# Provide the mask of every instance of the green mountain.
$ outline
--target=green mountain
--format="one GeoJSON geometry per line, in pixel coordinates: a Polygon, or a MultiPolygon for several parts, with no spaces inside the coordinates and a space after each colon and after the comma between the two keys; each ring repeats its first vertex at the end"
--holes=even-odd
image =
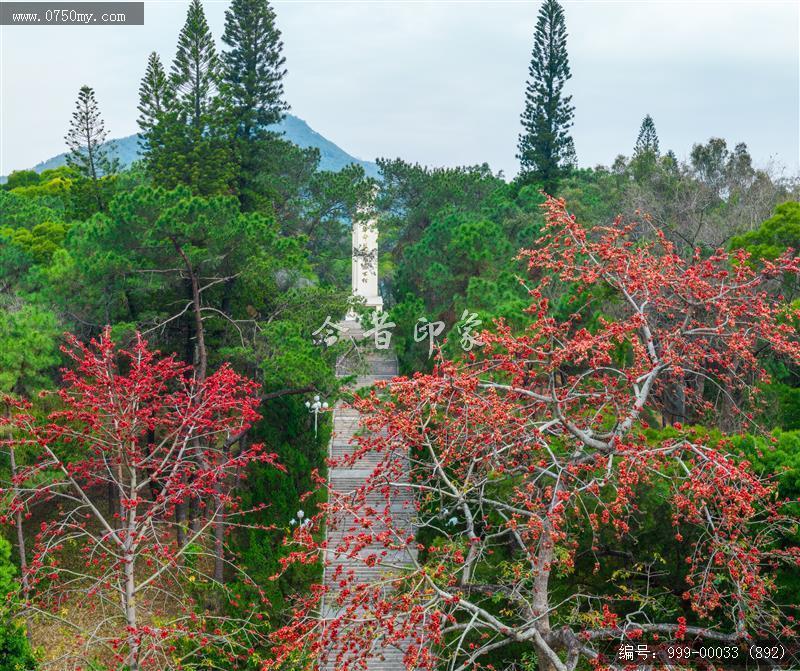
{"type": "MultiPolygon", "coordinates": [[[[320,169],[326,171],[338,171],[353,162],[362,166],[369,177],[378,177],[378,169],[376,163],[355,158],[335,144],[312,129],[304,120],[288,114],[281,123],[276,124],[273,128],[284,135],[286,139],[303,148],[312,147],[319,149],[321,158],[320,169]]],[[[111,155],[118,158],[122,167],[127,167],[140,156],[140,151],[137,134],[110,140],[106,143],[109,147],[111,155]]],[[[32,169],[38,172],[59,167],[66,164],[66,152],[36,164],[32,169]]]]}

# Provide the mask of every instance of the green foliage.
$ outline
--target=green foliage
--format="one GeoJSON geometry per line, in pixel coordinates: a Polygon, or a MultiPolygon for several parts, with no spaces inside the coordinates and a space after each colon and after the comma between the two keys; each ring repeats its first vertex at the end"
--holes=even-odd
{"type": "Polygon", "coordinates": [[[283,78],[286,73],[282,51],[281,35],[275,24],[275,13],[267,0],[233,0],[225,14],[225,27],[222,40],[230,49],[223,54],[223,69],[224,93],[229,104],[238,136],[248,140],[265,130],[266,126],[279,122],[288,106],[283,100],[283,78]]]}
{"type": "Polygon", "coordinates": [[[656,168],[660,153],[659,148],[659,142],[654,122],[651,116],[647,114],[642,122],[634,148],[633,157],[631,163],[631,168],[635,179],[642,180],[651,174],[656,168]]]}
{"type": "MultiPolygon", "coordinates": [[[[183,257],[197,271],[202,286],[202,315],[211,369],[225,360],[262,382],[263,417],[246,440],[265,442],[287,471],[253,465],[239,485],[243,507],[269,504],[251,520],[275,528],[271,531],[231,529],[231,544],[272,601],[270,627],[280,623],[289,596],[319,579],[319,566],[296,568],[273,582],[284,550],[280,541],[300,508],[311,516],[321,501],[302,496],[313,488],[312,471],[324,472],[330,421],[323,416],[317,436],[304,401],[316,392],[332,403],[339,388],[332,371],[337,351],[314,346],[311,335],[329,315],[334,321],[344,313],[350,274],[350,225],[357,208],[370,200],[376,185],[357,164],[336,172],[320,171],[320,150],[298,147],[268,129],[289,109],[283,98],[284,59],[274,11],[267,0],[234,0],[226,12],[223,42],[229,50],[218,56],[200,0],[191,0],[169,76],[156,53],[150,54],[138,100],[145,161],[117,176],[102,144],[106,134],[91,87],[82,87],[70,132],[71,168],[12,172],[0,195],[0,391],[26,395],[54,384],[59,332],[66,328],[89,338],[108,323],[119,340],[143,330],[154,344],[190,363],[195,360],[196,328],[188,305],[192,295],[183,257]]],[[[450,356],[460,354],[458,324],[464,310],[475,313],[485,328],[502,318],[513,330],[526,327],[528,296],[518,277],[528,275],[513,257],[540,232],[540,187],[558,190],[580,221],[610,224],[616,214],[648,213],[680,250],[711,249],[728,241],[766,260],[800,244],[800,202],[785,202],[756,230],[762,210],[791,196],[754,167],[743,143],[730,150],[722,139],[694,146],[689,166],[680,163],[671,151],[661,157],[652,117],[643,120],[631,161],[621,156],[612,168],[574,169],[571,98],[563,93],[570,76],[563,9],[556,0],[547,0],[539,12],[519,143],[522,177],[511,186],[486,166],[432,169],[398,160],[379,160],[382,175],[376,205],[379,220],[381,288],[396,327],[392,337],[405,373],[429,368],[428,343],[413,338],[419,318],[446,323],[438,340],[450,356]]],[[[565,597],[586,584],[601,595],[612,584],[627,584],[632,598],[652,586],[660,610],[681,615],[684,565],[664,501],[668,494],[658,484],[640,491],[632,521],[640,545],[621,549],[612,530],[584,538],[573,570],[555,577],[565,597]],[[655,567],[651,584],[646,579],[647,567],[655,567]]],[[[800,438],[800,393],[796,373],[780,360],[764,361],[778,381],[764,392],[776,426],[775,443],[751,436],[736,438],[733,445],[761,471],[777,475],[781,496],[800,497],[800,438]]],[[[571,286],[549,286],[549,297],[561,318],[582,309],[582,326],[592,331],[600,317],[613,318],[615,307],[606,296],[577,294],[571,286]]],[[[0,616],[0,670],[33,663],[24,635],[0,616]]],[[[13,588],[15,578],[5,542],[0,538],[0,593],[13,588]]],[[[485,582],[501,582],[514,567],[501,547],[485,582]]],[[[800,585],[795,575],[783,576],[786,592],[800,585]]],[[[672,429],[650,434],[652,441],[669,439],[672,429]]],[[[537,660],[527,657],[520,668],[535,668],[537,660]]],[[[628,356],[624,342],[614,356],[628,356]]]]}
{"type": "Polygon", "coordinates": [[[150,175],[158,185],[170,188],[187,184],[196,194],[209,195],[229,193],[235,170],[232,152],[217,94],[221,76],[221,66],[200,0],[193,0],[189,5],[185,23],[179,36],[176,54],[167,85],[160,61],[153,54],[149,57],[147,70],[140,87],[140,125],[144,133],[144,159],[150,175]]]}
{"type": "Polygon", "coordinates": [[[16,576],[17,572],[16,568],[10,560],[12,547],[10,543],[5,539],[0,536],[0,594],[3,598],[0,601],[1,608],[6,595],[16,591],[17,587],[16,576]]]}
{"type": "Polygon", "coordinates": [[[210,114],[202,114],[199,127],[188,124],[178,109],[169,109],[163,116],[159,123],[147,136],[147,151],[144,159],[150,176],[156,184],[169,189],[184,185],[199,195],[217,195],[230,193],[235,171],[231,147],[227,138],[217,132],[218,126],[211,126],[214,130],[206,130],[205,126],[211,124],[210,114]]]}
{"type": "Polygon", "coordinates": [[[137,121],[140,129],[140,135],[143,149],[147,152],[149,144],[149,135],[163,117],[170,105],[171,90],[169,85],[169,81],[157,52],[152,52],[148,58],[148,62],[145,74],[141,82],[139,90],[139,103],[138,108],[140,115],[137,121]]]}
{"type": "Polygon", "coordinates": [[[11,244],[16,246],[31,256],[34,262],[47,264],[56,250],[62,247],[67,231],[67,225],[61,222],[44,222],[36,225],[31,229],[23,228],[14,229],[8,228],[0,230],[0,235],[11,244]]]}
{"type": "Polygon", "coordinates": [[[31,651],[23,629],[10,616],[10,603],[6,595],[15,595],[18,589],[17,570],[11,560],[11,544],[0,535],[0,668],[4,671],[31,671],[36,668],[36,661],[31,651]]]}
{"type": "Polygon", "coordinates": [[[315,148],[303,149],[270,132],[248,143],[257,167],[249,180],[243,209],[273,213],[278,220],[283,234],[289,236],[303,236],[309,255],[309,260],[321,282],[343,287],[350,285],[351,241],[350,221],[359,203],[365,203],[370,196],[374,182],[365,178],[362,166],[350,165],[337,172],[319,170],[320,154],[315,148]]]}
{"type": "Polygon", "coordinates": [[[65,203],[57,196],[25,193],[30,189],[40,189],[40,186],[18,187],[10,192],[0,191],[0,286],[5,286],[6,292],[31,288],[31,270],[38,264],[48,264],[57,250],[63,246],[69,226],[63,222],[65,203]]]}
{"type": "Polygon", "coordinates": [[[9,190],[38,184],[40,180],[40,175],[36,172],[32,170],[15,170],[10,173],[5,184],[2,186],[3,190],[9,190]]]}
{"type": "Polygon", "coordinates": [[[31,228],[36,225],[50,221],[64,220],[64,204],[57,197],[45,197],[42,193],[27,191],[38,187],[31,186],[19,188],[9,192],[0,190],[0,228],[17,228],[22,227],[31,228]]]}
{"type": "Polygon", "coordinates": [[[780,497],[796,501],[800,500],[800,431],[786,431],[778,430],[769,436],[762,436],[746,435],[733,437],[733,444],[753,465],[757,471],[776,475],[778,484],[780,497]]]}
{"type": "Polygon", "coordinates": [[[655,157],[659,157],[659,142],[654,122],[651,116],[648,113],[643,120],[637,138],[634,149],[634,156],[639,156],[647,153],[651,154],[655,157]]]}
{"type": "Polygon", "coordinates": [[[774,215],[768,219],[756,229],[735,237],[731,241],[731,248],[743,248],[750,252],[755,258],[772,260],[784,253],[787,249],[800,250],[800,202],[794,201],[788,201],[777,206],[774,215]]]}
{"type": "Polygon", "coordinates": [[[578,220],[591,224],[606,224],[614,219],[620,212],[620,203],[623,198],[623,191],[626,185],[627,179],[621,183],[620,177],[602,166],[594,169],[583,169],[575,171],[561,181],[559,193],[569,204],[570,211],[575,215],[578,220]]]}
{"type": "Polygon", "coordinates": [[[100,114],[94,91],[91,87],[84,85],[79,91],[78,97],[68,132],[65,138],[70,151],[67,157],[67,165],[76,170],[81,176],[96,181],[102,176],[114,172],[116,168],[115,164],[109,157],[107,148],[103,144],[108,134],[100,114]]]}
{"type": "Polygon", "coordinates": [[[399,159],[393,160],[378,159],[381,176],[381,186],[376,205],[381,214],[380,223],[381,249],[400,254],[405,246],[417,241],[435,216],[446,207],[458,211],[473,211],[479,208],[482,202],[504,182],[492,173],[488,165],[457,168],[441,168],[429,169],[418,164],[409,164],[399,159]]]}
{"type": "Polygon", "coordinates": [[[171,83],[175,93],[175,104],[181,118],[196,129],[204,130],[213,99],[219,83],[220,65],[210,30],[200,0],[192,0],[189,5],[185,23],[179,35],[176,54],[171,68],[171,83]]]}
{"type": "Polygon", "coordinates": [[[458,352],[460,336],[454,327],[465,309],[478,315],[482,328],[491,327],[493,319],[503,318],[515,325],[521,325],[521,308],[527,305],[527,295],[518,278],[522,269],[514,259],[517,251],[533,240],[541,221],[539,206],[544,200],[534,186],[508,186],[483,168],[452,170],[430,170],[396,161],[380,163],[385,184],[380,198],[381,250],[391,249],[392,272],[381,274],[391,290],[395,305],[391,309],[392,320],[397,324],[393,338],[403,371],[423,370],[430,366],[429,342],[424,333],[414,333],[419,319],[445,323],[445,329],[436,339],[440,345],[447,337],[450,354],[458,352]]]}
{"type": "MultiPolygon", "coordinates": [[[[393,330],[392,345],[398,356],[398,360],[402,374],[408,374],[416,370],[424,370],[432,364],[428,354],[428,342],[419,343],[414,340],[415,328],[420,318],[425,318],[431,321],[435,321],[428,316],[422,299],[412,294],[407,294],[392,307],[389,313],[389,319],[397,325],[393,330]]],[[[443,333],[438,339],[443,340],[443,333]]]]}
{"type": "Polygon", "coordinates": [[[546,0],[540,8],[536,27],[525,100],[525,108],[521,116],[523,129],[519,137],[517,157],[520,161],[521,171],[520,179],[526,184],[535,181],[542,182],[546,191],[553,192],[560,177],[568,173],[576,162],[574,145],[570,132],[574,110],[570,96],[563,96],[563,86],[571,78],[566,45],[567,35],[563,9],[557,0],[546,0]]]}
{"type": "MultiPolygon", "coordinates": [[[[350,234],[340,219],[360,192],[354,186],[364,180],[360,167],[343,175],[314,175],[317,157],[313,152],[310,175],[284,183],[283,231],[272,211],[242,213],[238,200],[232,196],[200,197],[183,187],[171,191],[138,184],[136,176],[124,174],[126,188],[109,202],[108,211],[67,226],[51,220],[57,215],[40,198],[0,192],[10,206],[3,211],[4,223],[19,244],[1,246],[4,254],[11,248],[22,259],[10,286],[35,290],[36,303],[15,311],[0,312],[0,387],[24,392],[48,385],[59,356],[56,346],[59,329],[53,314],[37,306],[50,304],[86,337],[97,334],[92,326],[111,322],[115,334],[123,339],[142,329],[153,344],[190,362],[194,359],[194,322],[185,308],[190,295],[181,253],[199,270],[210,368],[226,360],[262,382],[264,421],[256,425],[250,440],[264,439],[288,469],[289,476],[271,468],[257,466],[237,491],[252,504],[268,503],[271,507],[259,515],[258,522],[286,526],[302,504],[310,512],[315,502],[300,503],[301,495],[312,488],[311,469],[324,469],[325,447],[330,429],[324,417],[317,437],[304,403],[313,390],[333,401],[338,386],[332,372],[336,352],[313,345],[312,334],[328,315],[337,320],[346,309],[345,292],[317,281],[307,251],[314,244],[323,252],[340,243],[338,235],[350,234]],[[39,254],[30,241],[54,222],[64,226],[66,236],[58,239],[58,248],[39,254]],[[319,209],[317,226],[301,230],[302,213],[319,209]],[[319,199],[300,200],[295,192],[311,182],[319,199]],[[28,229],[21,223],[42,220],[28,229]]],[[[277,622],[285,594],[302,588],[318,577],[315,566],[273,583],[269,579],[282,557],[281,532],[236,534],[231,541],[270,592],[277,622]]],[[[275,149],[289,144],[275,141],[275,149]]]]}
{"type": "Polygon", "coordinates": [[[28,197],[41,197],[45,196],[58,197],[65,199],[69,198],[71,188],[75,180],[75,175],[71,176],[58,176],[48,180],[42,178],[38,183],[27,186],[19,187],[13,190],[14,193],[28,197]]]}
{"type": "Polygon", "coordinates": [[[118,168],[117,162],[110,157],[108,147],[104,144],[107,134],[95,97],[94,90],[85,84],[79,91],[76,107],[65,139],[69,150],[67,157],[67,165],[75,170],[83,180],[81,185],[85,187],[90,205],[84,200],[81,208],[87,212],[103,210],[108,199],[108,193],[101,183],[102,179],[114,174],[118,168]]]}
{"type": "Polygon", "coordinates": [[[54,315],[50,312],[33,305],[27,305],[16,311],[0,310],[0,392],[29,395],[49,385],[48,373],[59,363],[58,346],[59,329],[54,315]]]}
{"type": "Polygon", "coordinates": [[[254,516],[255,521],[276,527],[274,532],[258,532],[250,530],[240,534],[237,540],[243,564],[260,585],[264,587],[271,604],[270,611],[276,621],[286,607],[288,596],[297,593],[321,577],[320,566],[296,568],[276,581],[269,579],[279,572],[279,561],[283,554],[281,539],[297,519],[297,512],[302,509],[307,517],[315,513],[319,500],[312,498],[302,499],[303,495],[314,489],[311,474],[315,468],[325,473],[325,447],[330,437],[330,422],[323,417],[320,423],[318,435],[314,436],[313,421],[304,403],[305,396],[283,397],[264,407],[264,421],[260,423],[253,440],[262,440],[274,449],[287,472],[282,473],[273,468],[253,466],[247,476],[247,488],[244,494],[244,504],[251,506],[266,502],[268,508],[254,516]]]}
{"type": "MultiPolygon", "coordinates": [[[[182,252],[193,266],[201,269],[203,278],[229,278],[212,284],[203,294],[205,302],[239,319],[249,320],[270,314],[288,288],[310,274],[300,239],[281,237],[274,219],[257,213],[243,214],[233,197],[194,197],[186,187],[171,191],[140,187],[116,197],[110,204],[110,213],[76,225],[70,232],[66,256],[57,256],[48,272],[51,288],[60,304],[68,305],[88,323],[116,322],[160,323],[181,310],[175,307],[189,299],[187,284],[181,275],[182,252]]],[[[209,329],[224,329],[226,322],[221,316],[219,322],[211,321],[209,329]]],[[[171,326],[188,325],[192,320],[186,317],[171,326]]],[[[176,334],[178,341],[186,332],[176,334]]]]}
{"type": "MultiPolygon", "coordinates": [[[[797,251],[800,247],[800,201],[787,201],[777,206],[772,217],[763,222],[758,228],[732,238],[729,246],[733,249],[742,248],[749,252],[755,260],[773,260],[791,250],[797,251]]],[[[768,357],[764,363],[775,380],[764,390],[765,402],[762,416],[769,425],[789,430],[800,430],[800,370],[783,359],[768,357]]],[[[781,289],[786,296],[795,296],[797,291],[797,280],[787,276],[782,283],[781,289]]]]}
{"type": "Polygon", "coordinates": [[[741,187],[747,184],[756,176],[756,172],[752,165],[752,160],[745,143],[738,143],[732,152],[728,149],[726,141],[721,138],[712,138],[705,144],[695,144],[691,151],[690,158],[692,168],[697,179],[711,187],[716,192],[722,196],[727,196],[732,186],[741,187]]]}
{"type": "Polygon", "coordinates": [[[227,123],[232,127],[237,165],[237,189],[244,209],[255,209],[260,203],[259,193],[254,184],[257,180],[258,167],[264,157],[261,147],[255,141],[271,133],[267,127],[280,121],[288,107],[283,98],[283,79],[286,73],[279,30],[275,24],[275,14],[267,0],[234,0],[225,14],[225,27],[222,40],[230,49],[222,55],[222,93],[227,123]]]}
{"type": "MultiPolygon", "coordinates": [[[[767,436],[743,435],[732,438],[733,445],[752,465],[754,471],[768,475],[774,475],[777,483],[779,498],[790,502],[788,512],[796,519],[800,519],[800,431],[785,431],[777,430],[767,436]]],[[[779,576],[779,594],[778,598],[788,602],[800,592],[800,567],[782,567],[779,576]]],[[[796,524],[793,530],[787,530],[786,546],[797,546],[800,541],[800,532],[796,524]]]]}
{"type": "Polygon", "coordinates": [[[500,266],[506,266],[516,251],[498,223],[472,214],[443,211],[423,232],[419,241],[407,247],[396,280],[396,290],[402,294],[412,292],[422,298],[428,311],[435,311],[435,315],[452,319],[457,311],[469,281],[483,275],[496,276],[500,266]]]}
{"type": "Polygon", "coordinates": [[[800,430],[800,388],[795,377],[795,386],[792,386],[778,382],[774,382],[770,385],[771,391],[777,395],[777,405],[779,413],[778,423],[784,430],[800,430]]]}

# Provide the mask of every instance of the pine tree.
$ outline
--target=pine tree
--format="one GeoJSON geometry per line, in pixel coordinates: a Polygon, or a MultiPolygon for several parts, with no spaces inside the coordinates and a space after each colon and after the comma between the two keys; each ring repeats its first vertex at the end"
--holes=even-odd
{"type": "Polygon", "coordinates": [[[152,52],[149,57],[146,71],[139,88],[139,103],[138,108],[140,115],[137,121],[140,129],[140,136],[146,151],[148,137],[167,111],[170,103],[170,88],[169,81],[157,52],[152,52]]]}
{"type": "Polygon", "coordinates": [[[660,160],[660,164],[665,173],[673,177],[677,177],[680,172],[680,167],[678,159],[673,150],[668,150],[660,160]]]}
{"type": "Polygon", "coordinates": [[[69,151],[66,158],[67,164],[76,170],[84,178],[90,181],[94,199],[99,209],[104,209],[104,202],[101,192],[100,179],[117,171],[119,162],[110,158],[108,148],[104,143],[108,134],[98,108],[94,90],[86,84],[80,89],[68,131],[65,138],[69,151]]]}
{"type": "Polygon", "coordinates": [[[654,121],[648,113],[643,120],[639,132],[634,149],[634,157],[640,156],[646,154],[650,154],[654,157],[659,157],[659,142],[654,121]]]}
{"type": "Polygon", "coordinates": [[[219,78],[219,62],[211,33],[200,0],[191,0],[184,26],[179,36],[177,49],[171,72],[171,80],[176,96],[177,106],[184,118],[196,129],[202,129],[217,89],[219,78]]]}
{"type": "Polygon", "coordinates": [[[283,101],[283,79],[286,73],[281,34],[275,24],[275,13],[267,0],[233,0],[225,15],[225,27],[222,40],[231,49],[223,54],[223,75],[226,98],[231,110],[238,136],[249,140],[269,125],[280,121],[289,106],[283,101]]]}
{"type": "Polygon", "coordinates": [[[188,9],[185,23],[180,33],[175,57],[167,83],[162,86],[158,69],[151,56],[141,90],[140,123],[147,125],[145,160],[148,171],[156,184],[170,189],[182,184],[191,187],[194,192],[201,195],[211,195],[230,192],[235,168],[225,114],[219,95],[220,64],[200,0],[192,0],[188,9]],[[163,90],[162,114],[153,116],[155,102],[152,89],[163,90]]]}
{"type": "Polygon", "coordinates": [[[67,164],[75,169],[83,176],[96,181],[106,174],[113,172],[115,168],[114,162],[110,160],[107,147],[102,146],[108,134],[104,126],[95,97],[95,91],[85,84],[79,91],[76,108],[72,115],[72,119],[65,140],[70,150],[66,158],[67,164]]]}
{"type": "Polygon", "coordinates": [[[545,0],[539,12],[526,92],[525,109],[521,116],[523,131],[519,137],[517,157],[520,161],[522,181],[540,181],[548,191],[552,191],[560,178],[575,164],[575,154],[573,141],[569,133],[575,108],[571,105],[571,96],[563,96],[563,86],[571,77],[566,46],[567,34],[563,10],[557,0],[545,0]]]}

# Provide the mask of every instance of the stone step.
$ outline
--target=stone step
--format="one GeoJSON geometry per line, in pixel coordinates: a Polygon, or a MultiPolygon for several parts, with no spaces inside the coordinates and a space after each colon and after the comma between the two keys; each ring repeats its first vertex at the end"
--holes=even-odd
{"type": "MultiPolygon", "coordinates": [[[[348,458],[346,463],[348,467],[351,466],[356,469],[362,470],[367,469],[373,472],[380,467],[381,462],[371,457],[366,457],[352,461],[348,458]]],[[[344,466],[345,455],[331,457],[334,461],[335,466],[333,468],[336,470],[346,470],[344,466]]]]}
{"type": "MultiPolygon", "coordinates": [[[[348,440],[343,440],[338,437],[334,437],[334,440],[330,446],[329,454],[333,455],[342,456],[354,454],[363,448],[352,438],[348,440]]],[[[385,455],[383,452],[372,450],[370,450],[364,454],[371,454],[379,459],[383,459],[385,455]]]]}
{"type": "Polygon", "coordinates": [[[358,449],[362,439],[368,438],[368,433],[362,429],[350,431],[333,432],[330,447],[340,449],[346,448],[352,450],[358,449]]]}
{"type": "Polygon", "coordinates": [[[372,451],[363,452],[363,453],[353,450],[351,445],[345,446],[332,446],[328,456],[337,459],[344,459],[342,458],[357,456],[358,459],[367,460],[376,465],[385,460],[385,456],[383,453],[372,451]]]}
{"type": "Polygon", "coordinates": [[[333,413],[334,421],[338,422],[344,426],[348,426],[350,424],[359,422],[361,418],[361,413],[356,409],[342,405],[335,408],[333,413]]]}
{"type": "MultiPolygon", "coordinates": [[[[373,471],[380,466],[381,462],[371,457],[366,457],[351,461],[348,459],[347,464],[348,466],[352,465],[355,469],[368,469],[373,471]]],[[[335,469],[344,469],[343,464],[346,457],[345,455],[340,455],[338,456],[334,455],[331,459],[335,460],[335,469]]]]}
{"type": "Polygon", "coordinates": [[[347,456],[351,456],[355,454],[360,454],[360,459],[368,456],[373,458],[377,462],[385,459],[385,453],[372,450],[362,452],[360,447],[352,443],[346,443],[344,444],[335,444],[330,446],[329,456],[333,456],[338,458],[347,456]]]}
{"type": "MultiPolygon", "coordinates": [[[[329,522],[326,537],[328,545],[323,581],[335,594],[339,581],[333,578],[333,574],[339,566],[346,576],[351,571],[355,582],[367,583],[384,580],[412,561],[412,550],[386,550],[385,543],[376,541],[359,550],[355,556],[335,552],[345,542],[345,538],[365,533],[377,535],[386,531],[386,525],[379,522],[366,530],[353,513],[340,511],[329,522]],[[366,566],[366,557],[387,552],[375,566],[366,566]]],[[[392,351],[377,350],[373,347],[371,338],[363,338],[364,329],[356,322],[347,319],[343,324],[347,330],[345,335],[358,341],[358,349],[337,363],[337,376],[355,376],[348,386],[353,390],[369,387],[380,381],[390,380],[398,374],[397,358],[392,351]]],[[[384,493],[372,491],[368,493],[363,501],[353,502],[359,514],[366,514],[366,508],[372,508],[380,515],[390,512],[396,532],[412,534],[414,527],[413,522],[416,512],[408,490],[392,492],[388,505],[384,493]]],[[[338,460],[351,456],[357,449],[357,435],[365,433],[360,412],[340,401],[333,410],[333,435],[328,449],[329,459],[338,460]]],[[[331,466],[328,477],[331,488],[341,494],[359,492],[385,458],[385,454],[368,452],[359,456],[353,463],[331,466]]],[[[373,648],[374,656],[363,671],[404,671],[402,646],[384,645],[380,632],[376,632],[373,648]]],[[[337,612],[333,595],[328,595],[321,611],[325,617],[334,617],[337,612]]],[[[320,665],[320,671],[339,671],[331,661],[320,665]]],[[[332,658],[337,651],[328,651],[332,658]]]]}

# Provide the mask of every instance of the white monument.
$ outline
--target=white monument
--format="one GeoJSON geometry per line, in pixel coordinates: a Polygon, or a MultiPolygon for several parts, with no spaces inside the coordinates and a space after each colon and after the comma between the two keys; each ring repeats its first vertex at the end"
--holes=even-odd
{"type": "Polygon", "coordinates": [[[352,292],[356,298],[363,299],[363,303],[369,308],[381,311],[384,304],[378,289],[378,236],[376,220],[362,211],[353,223],[352,230],[352,292]]]}

